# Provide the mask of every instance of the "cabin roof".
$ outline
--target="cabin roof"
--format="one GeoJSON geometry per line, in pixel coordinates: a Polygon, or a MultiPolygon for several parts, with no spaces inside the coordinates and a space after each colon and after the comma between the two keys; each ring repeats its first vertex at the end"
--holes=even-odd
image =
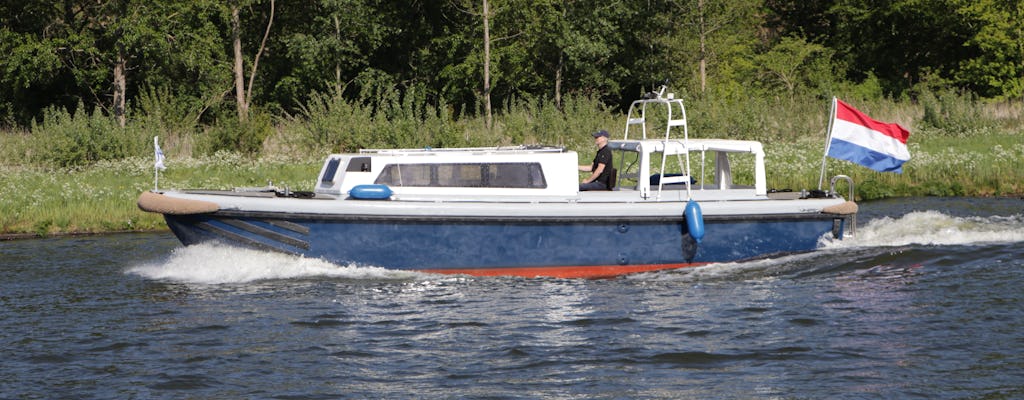
{"type": "MultiPolygon", "coordinates": [[[[429,147],[421,148],[389,149],[361,149],[358,154],[365,155],[380,155],[384,156],[393,155],[412,156],[421,155],[425,156],[438,155],[444,155],[449,156],[454,154],[469,155],[499,155],[503,154],[512,155],[550,153],[568,153],[569,151],[563,147],[536,145],[519,145],[517,146],[479,147],[463,148],[433,148],[429,147]]],[[[334,154],[331,156],[341,156],[341,154],[334,154]]]]}
{"type": "Polygon", "coordinates": [[[615,140],[609,141],[610,149],[649,153],[668,150],[668,154],[683,154],[687,152],[714,151],[736,153],[765,154],[761,142],[746,140],[714,139],[690,139],[686,140],[672,139],[667,141],[658,139],[647,139],[643,140],[615,140]]]}

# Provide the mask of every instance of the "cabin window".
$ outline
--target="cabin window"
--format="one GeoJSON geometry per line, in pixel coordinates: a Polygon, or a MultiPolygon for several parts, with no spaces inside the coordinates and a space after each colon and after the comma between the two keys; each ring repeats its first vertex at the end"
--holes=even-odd
{"type": "Polygon", "coordinates": [[[371,157],[354,157],[350,159],[350,160],[346,169],[346,172],[367,172],[371,171],[371,157]]]}
{"type": "Polygon", "coordinates": [[[329,161],[322,177],[321,180],[322,183],[329,183],[333,182],[340,163],[340,159],[334,158],[329,161]]]}
{"type": "Polygon", "coordinates": [[[410,187],[476,187],[499,188],[546,188],[546,183],[539,163],[446,163],[442,164],[390,164],[385,166],[374,183],[397,187],[401,186],[410,187]]]}

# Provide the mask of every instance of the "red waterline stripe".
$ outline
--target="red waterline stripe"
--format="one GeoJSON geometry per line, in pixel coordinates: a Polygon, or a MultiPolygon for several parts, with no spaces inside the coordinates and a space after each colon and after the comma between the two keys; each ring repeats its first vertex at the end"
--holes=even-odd
{"type": "Polygon", "coordinates": [[[663,264],[629,265],[582,266],[532,267],[500,268],[461,269],[433,269],[421,270],[421,272],[444,274],[462,274],[474,276],[514,276],[531,278],[538,277],[573,278],[606,278],[635,273],[702,266],[708,263],[684,263],[682,264],[663,264]]]}

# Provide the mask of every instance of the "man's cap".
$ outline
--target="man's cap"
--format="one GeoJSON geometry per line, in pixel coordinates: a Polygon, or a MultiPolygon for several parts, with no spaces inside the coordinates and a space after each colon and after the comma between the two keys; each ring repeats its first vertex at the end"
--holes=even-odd
{"type": "Polygon", "coordinates": [[[603,130],[600,130],[593,133],[592,136],[596,138],[597,137],[609,137],[609,135],[607,131],[603,130]]]}

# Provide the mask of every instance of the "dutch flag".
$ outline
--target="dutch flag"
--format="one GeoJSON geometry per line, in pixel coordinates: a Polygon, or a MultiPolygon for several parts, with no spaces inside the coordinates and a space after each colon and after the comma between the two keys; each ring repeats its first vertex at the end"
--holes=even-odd
{"type": "Polygon", "coordinates": [[[879,172],[891,172],[902,173],[902,164],[911,158],[906,143],[910,132],[896,123],[885,123],[877,121],[844,102],[834,98],[833,112],[827,155],[834,158],[850,161],[879,172]]]}
{"type": "Polygon", "coordinates": [[[163,170],[167,168],[164,165],[164,155],[158,143],[158,138],[156,135],[154,138],[154,145],[155,157],[154,168],[158,170],[163,170]]]}

